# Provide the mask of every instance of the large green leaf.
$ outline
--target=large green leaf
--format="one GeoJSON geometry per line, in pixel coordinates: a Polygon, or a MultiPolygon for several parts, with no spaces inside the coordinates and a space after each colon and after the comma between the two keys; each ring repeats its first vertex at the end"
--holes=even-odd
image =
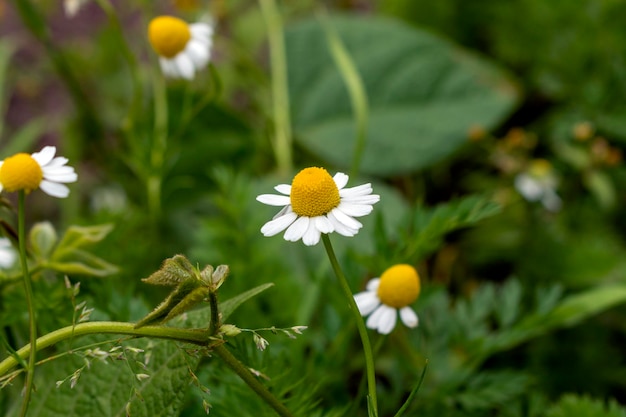
{"type": "MultiPolygon", "coordinates": [[[[391,175],[411,172],[427,167],[454,153],[466,142],[471,127],[479,126],[487,130],[499,124],[511,111],[518,99],[516,87],[506,75],[492,64],[442,39],[392,20],[377,18],[334,17],[328,21],[336,30],[362,77],[370,108],[369,132],[361,166],[364,174],[391,175]]],[[[305,20],[291,27],[286,33],[289,85],[296,141],[327,162],[343,168],[350,162],[354,146],[355,124],[349,96],[343,80],[331,57],[323,28],[317,20],[305,20]]]]}
{"type": "MultiPolygon", "coordinates": [[[[80,355],[67,355],[38,368],[37,392],[33,393],[33,401],[28,416],[38,417],[82,416],[87,417],[125,417],[129,400],[131,415],[135,417],[177,416],[182,408],[186,392],[190,385],[190,371],[195,371],[201,356],[185,353],[185,346],[171,341],[147,339],[136,339],[124,343],[125,345],[145,350],[137,356],[128,350],[127,355],[128,361],[122,360],[105,363],[97,359],[92,359],[90,368],[84,368],[74,389],[68,380],[57,389],[55,382],[70,375],[86,363],[80,355]],[[145,372],[150,377],[140,380],[134,375],[145,372]],[[146,369],[142,369],[136,361],[146,363],[146,369]]],[[[171,322],[181,327],[207,327],[210,321],[210,308],[207,307],[190,312],[171,322]]],[[[266,283],[223,302],[220,306],[225,320],[239,306],[244,302],[274,285],[266,283]]],[[[72,346],[75,351],[81,351],[80,347],[97,341],[110,340],[115,341],[115,337],[103,335],[86,337],[74,340],[72,346]]],[[[102,345],[101,350],[108,350],[111,345],[102,345]]],[[[197,408],[202,408],[202,404],[198,404],[197,408]]]]}

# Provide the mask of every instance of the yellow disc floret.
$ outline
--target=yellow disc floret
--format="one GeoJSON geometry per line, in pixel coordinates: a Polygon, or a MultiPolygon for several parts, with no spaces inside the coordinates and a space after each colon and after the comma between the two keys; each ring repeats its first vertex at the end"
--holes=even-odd
{"type": "Polygon", "coordinates": [[[420,281],[417,271],[411,265],[405,264],[399,264],[391,267],[384,271],[380,278],[379,287],[378,285],[377,293],[382,303],[388,306],[396,308],[402,308],[414,302],[417,298],[420,292],[420,281]]]}
{"type": "Polygon", "coordinates": [[[0,168],[0,181],[5,191],[12,192],[22,190],[29,192],[39,187],[43,177],[43,172],[41,167],[37,161],[30,155],[25,153],[18,153],[16,155],[6,158],[0,168]]]}
{"type": "Polygon", "coordinates": [[[328,172],[324,168],[312,167],[300,171],[293,179],[290,198],[293,211],[300,216],[315,217],[326,214],[339,205],[340,201],[339,191],[335,182],[328,172]]]}
{"type": "Polygon", "coordinates": [[[151,21],[148,28],[148,36],[154,50],[161,56],[168,58],[172,58],[185,49],[186,46],[191,37],[191,33],[188,25],[184,20],[169,16],[160,16],[151,21]]]}

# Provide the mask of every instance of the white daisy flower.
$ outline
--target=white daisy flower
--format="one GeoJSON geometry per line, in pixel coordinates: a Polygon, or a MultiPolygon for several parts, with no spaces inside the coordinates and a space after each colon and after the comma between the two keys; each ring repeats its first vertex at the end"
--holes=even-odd
{"type": "Polygon", "coordinates": [[[528,201],[533,202],[540,201],[547,210],[555,212],[561,209],[562,202],[556,191],[558,181],[549,162],[543,159],[537,159],[532,161],[530,165],[526,171],[521,173],[516,176],[514,184],[519,193],[528,201]]]}
{"type": "Polygon", "coordinates": [[[17,259],[17,253],[14,248],[10,240],[10,239],[3,237],[0,240],[0,269],[8,269],[12,267],[15,263],[17,259]]]}
{"type": "Polygon", "coordinates": [[[355,301],[362,316],[369,316],[365,324],[368,328],[376,330],[382,334],[388,334],[395,328],[398,312],[403,323],[408,327],[413,328],[418,325],[418,316],[409,305],[416,300],[420,292],[420,281],[418,273],[410,264],[397,264],[384,271],[380,278],[375,278],[369,281],[365,291],[354,295],[355,301]]]}
{"type": "Polygon", "coordinates": [[[294,242],[301,239],[305,245],[312,246],[319,242],[322,233],[326,234],[336,232],[344,236],[354,236],[363,225],[354,218],[368,215],[373,209],[372,205],[380,200],[380,196],[372,194],[371,184],[366,184],[350,188],[344,188],[347,184],[349,178],[346,174],[338,173],[332,178],[324,168],[312,167],[301,170],[294,178],[291,185],[281,184],[273,188],[283,195],[265,194],[257,196],[257,201],[271,206],[284,206],[275,217],[260,229],[264,236],[273,236],[286,229],[284,236],[285,240],[294,242]]]}
{"type": "Polygon", "coordinates": [[[151,20],[148,29],[148,34],[151,45],[159,57],[161,69],[166,76],[173,78],[183,78],[191,80],[197,71],[205,68],[209,61],[211,53],[213,27],[207,23],[199,23],[189,24],[178,18],[170,16],[159,16],[151,20]]]}
{"type": "Polygon", "coordinates": [[[66,165],[69,159],[62,157],[55,157],[56,147],[52,146],[46,146],[40,152],[36,152],[31,155],[24,153],[19,153],[0,161],[0,191],[5,190],[11,192],[23,190],[27,193],[40,187],[48,195],[59,198],[66,198],[69,194],[69,188],[62,183],[73,183],[78,179],[74,168],[66,165]]]}

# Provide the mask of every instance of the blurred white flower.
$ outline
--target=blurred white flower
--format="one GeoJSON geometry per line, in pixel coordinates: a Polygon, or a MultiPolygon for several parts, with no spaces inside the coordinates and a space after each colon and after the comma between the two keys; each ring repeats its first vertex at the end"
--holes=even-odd
{"type": "Polygon", "coordinates": [[[547,210],[554,212],[560,210],[562,203],[561,198],[557,195],[556,190],[558,184],[558,180],[549,161],[542,159],[536,159],[531,162],[527,170],[517,175],[514,183],[517,190],[527,201],[534,202],[540,201],[547,210]]]}
{"type": "Polygon", "coordinates": [[[366,323],[367,327],[376,330],[382,334],[388,334],[395,328],[398,313],[402,321],[407,327],[414,328],[419,324],[418,316],[409,305],[416,300],[420,292],[420,281],[419,276],[415,268],[407,264],[397,264],[384,271],[379,278],[375,278],[369,281],[365,291],[354,295],[355,301],[362,316],[369,316],[366,323]]]}
{"type": "Polygon", "coordinates": [[[210,59],[212,42],[213,27],[207,23],[197,23],[189,24],[178,18],[170,16],[159,16],[151,20],[148,29],[148,37],[153,48],[158,55],[162,71],[167,76],[173,78],[184,78],[190,80],[194,78],[196,72],[206,67],[210,59]]]}
{"type": "Polygon", "coordinates": [[[8,238],[2,237],[0,240],[0,268],[4,269],[8,269],[12,267],[15,263],[17,259],[17,253],[11,242],[8,238]]]}

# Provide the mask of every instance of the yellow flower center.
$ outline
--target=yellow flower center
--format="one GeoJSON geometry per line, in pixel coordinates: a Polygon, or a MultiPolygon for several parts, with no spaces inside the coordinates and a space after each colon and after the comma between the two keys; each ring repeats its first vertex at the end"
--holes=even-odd
{"type": "Polygon", "coordinates": [[[417,271],[411,265],[405,264],[399,264],[391,267],[384,271],[380,278],[379,287],[378,285],[377,293],[382,303],[388,306],[396,308],[402,308],[414,302],[417,298],[420,292],[420,281],[417,271]]]}
{"type": "Polygon", "coordinates": [[[315,217],[326,214],[339,205],[340,201],[339,191],[335,182],[328,172],[324,168],[310,167],[299,172],[293,179],[290,198],[293,211],[300,216],[315,217]]]}
{"type": "Polygon", "coordinates": [[[191,33],[188,25],[184,20],[169,16],[160,16],[151,21],[148,28],[148,36],[154,50],[160,55],[167,58],[172,58],[185,49],[186,46],[191,37],[191,33]]]}
{"type": "Polygon", "coordinates": [[[531,162],[528,170],[530,175],[536,178],[543,178],[547,176],[551,173],[552,169],[550,162],[544,159],[536,159],[531,162]]]}
{"type": "Polygon", "coordinates": [[[18,153],[16,155],[6,158],[0,168],[0,182],[6,191],[11,192],[22,190],[29,192],[39,187],[43,177],[43,172],[39,163],[28,154],[24,153],[18,153]]]}

